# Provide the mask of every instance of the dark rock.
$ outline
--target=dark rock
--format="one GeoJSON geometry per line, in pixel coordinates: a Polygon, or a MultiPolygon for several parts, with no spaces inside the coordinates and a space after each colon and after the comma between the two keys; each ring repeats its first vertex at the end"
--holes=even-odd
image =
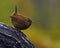
{"type": "Polygon", "coordinates": [[[14,28],[9,26],[2,23],[0,23],[0,48],[34,48],[33,44],[29,41],[31,40],[28,40],[26,36],[23,32],[19,31],[14,28]]]}

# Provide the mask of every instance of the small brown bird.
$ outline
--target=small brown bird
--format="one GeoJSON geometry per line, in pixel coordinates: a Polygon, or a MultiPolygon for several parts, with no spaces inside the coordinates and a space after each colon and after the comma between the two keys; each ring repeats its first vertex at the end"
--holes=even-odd
{"type": "Polygon", "coordinates": [[[15,11],[11,17],[11,19],[12,23],[16,29],[21,30],[28,29],[26,28],[30,27],[31,23],[32,25],[32,20],[29,18],[23,15],[17,13],[17,7],[15,7],[15,11]]]}

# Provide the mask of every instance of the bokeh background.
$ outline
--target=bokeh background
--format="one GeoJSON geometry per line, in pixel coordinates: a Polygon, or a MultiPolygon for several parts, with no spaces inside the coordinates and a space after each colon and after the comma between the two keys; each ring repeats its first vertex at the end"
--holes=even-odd
{"type": "Polygon", "coordinates": [[[0,0],[0,22],[2,22],[10,26],[13,26],[10,19],[10,16],[13,12],[15,8],[15,5],[17,5],[18,9],[18,13],[19,13],[31,18],[32,19],[32,23],[31,27],[26,30],[22,30],[27,36],[30,40],[35,46],[35,48],[60,48],[60,0],[0,0]]]}

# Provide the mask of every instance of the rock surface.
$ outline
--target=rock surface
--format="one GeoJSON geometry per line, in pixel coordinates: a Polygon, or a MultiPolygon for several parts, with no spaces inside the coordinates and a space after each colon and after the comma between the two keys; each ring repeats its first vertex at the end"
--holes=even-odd
{"type": "Polygon", "coordinates": [[[24,33],[15,29],[15,28],[9,26],[5,24],[0,22],[0,48],[34,48],[34,46],[30,41],[29,39],[28,41],[28,39],[24,33]]]}

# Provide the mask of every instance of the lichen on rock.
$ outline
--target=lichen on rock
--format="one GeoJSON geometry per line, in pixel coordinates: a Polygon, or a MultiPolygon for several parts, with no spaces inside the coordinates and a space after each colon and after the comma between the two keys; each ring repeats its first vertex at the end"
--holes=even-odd
{"type": "Polygon", "coordinates": [[[22,32],[17,30],[16,29],[5,24],[0,22],[0,48],[34,48],[34,45],[29,41],[31,40],[28,40],[26,35],[22,32]]]}

